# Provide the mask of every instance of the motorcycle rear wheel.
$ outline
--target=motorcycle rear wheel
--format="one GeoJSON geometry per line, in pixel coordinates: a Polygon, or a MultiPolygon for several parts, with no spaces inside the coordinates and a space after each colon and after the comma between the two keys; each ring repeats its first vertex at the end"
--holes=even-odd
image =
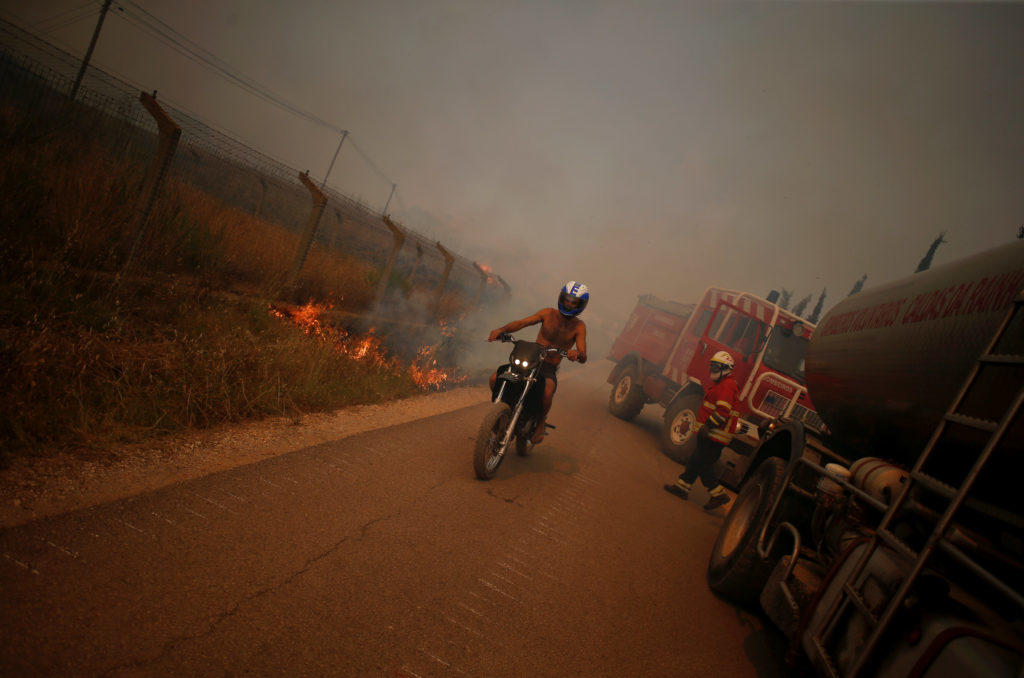
{"type": "Polygon", "coordinates": [[[534,446],[532,439],[536,426],[535,420],[530,420],[517,426],[515,441],[515,446],[517,454],[524,457],[529,456],[534,446]]]}
{"type": "Polygon", "coordinates": [[[503,439],[508,429],[511,418],[511,410],[506,403],[493,403],[482,421],[476,439],[473,460],[476,477],[481,480],[488,480],[494,476],[503,459],[500,448],[503,439]]]}

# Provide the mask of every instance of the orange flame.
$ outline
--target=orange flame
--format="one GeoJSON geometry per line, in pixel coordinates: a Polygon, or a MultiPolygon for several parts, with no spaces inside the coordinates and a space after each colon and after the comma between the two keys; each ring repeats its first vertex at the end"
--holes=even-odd
{"type": "Polygon", "coordinates": [[[468,376],[457,374],[455,370],[447,370],[437,367],[437,362],[434,357],[435,347],[422,347],[418,352],[416,357],[409,367],[410,374],[419,387],[424,390],[431,388],[439,389],[446,384],[455,384],[465,382],[468,376]]]}
{"type": "MultiPolygon", "coordinates": [[[[283,309],[271,306],[270,311],[275,316],[296,323],[306,334],[331,342],[337,351],[351,360],[366,362],[379,368],[390,369],[399,374],[405,371],[421,390],[440,389],[445,386],[464,382],[468,377],[458,374],[454,368],[440,368],[434,356],[437,347],[425,346],[419,349],[416,356],[406,367],[398,357],[389,356],[382,339],[373,327],[362,336],[353,335],[343,329],[324,324],[321,320],[322,313],[331,309],[332,305],[319,305],[311,302],[297,309],[283,309]]],[[[454,336],[454,326],[442,323],[441,331],[444,337],[454,336]]]]}

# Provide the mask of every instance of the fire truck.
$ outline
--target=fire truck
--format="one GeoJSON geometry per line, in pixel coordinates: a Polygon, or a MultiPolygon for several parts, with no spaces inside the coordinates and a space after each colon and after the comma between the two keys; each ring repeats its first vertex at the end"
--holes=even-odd
{"type": "Polygon", "coordinates": [[[696,446],[696,415],[701,405],[705,384],[710,384],[709,359],[720,349],[732,354],[736,365],[733,374],[741,390],[732,424],[733,440],[720,458],[723,485],[736,488],[749,464],[749,454],[759,444],[760,430],[767,421],[796,419],[815,429],[822,424],[810,401],[804,381],[804,358],[814,326],[774,303],[778,294],[773,292],[767,300],[745,292],[712,287],[706,290],[698,303],[687,304],[664,300],[652,295],[641,295],[621,334],[615,340],[607,357],[615,363],[607,379],[612,386],[608,409],[617,417],[629,421],[638,415],[646,404],[656,403],[665,409],[659,440],[665,453],[684,464],[696,446]]]}
{"type": "Polygon", "coordinates": [[[830,678],[895,677],[1018,678],[1024,674],[1024,496],[1020,481],[1024,427],[1024,242],[1019,241],[846,298],[825,315],[807,346],[805,380],[827,429],[812,431],[796,419],[770,423],[712,549],[706,573],[710,587],[723,596],[760,606],[791,641],[790,659],[830,678]]]}

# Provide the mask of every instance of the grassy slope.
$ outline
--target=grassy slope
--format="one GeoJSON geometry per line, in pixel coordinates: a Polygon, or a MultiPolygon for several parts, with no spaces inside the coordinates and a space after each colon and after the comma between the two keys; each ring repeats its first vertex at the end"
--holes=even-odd
{"type": "MultiPolygon", "coordinates": [[[[6,160],[0,167],[0,293],[0,377],[0,453],[32,454],[54,449],[102,448],[171,431],[272,414],[325,409],[404,396],[418,390],[407,369],[350,359],[286,321],[271,316],[263,299],[274,298],[297,245],[297,235],[279,225],[264,221],[182,182],[169,182],[134,268],[114,284],[136,234],[128,227],[144,169],[126,158],[111,158],[105,147],[72,130],[42,138],[22,134],[0,138],[6,160]]],[[[342,253],[313,248],[296,287],[288,293],[293,300],[328,299],[338,308],[358,312],[371,303],[376,267],[342,253]]]]}
{"type": "Polygon", "coordinates": [[[18,281],[5,280],[6,321],[0,332],[0,379],[9,387],[0,391],[0,445],[16,453],[37,453],[53,447],[105,447],[170,431],[274,414],[287,414],[383,400],[419,391],[409,373],[340,355],[331,345],[268,313],[266,303],[234,299],[175,281],[122,283],[111,295],[108,278],[98,279],[92,274],[54,278],[52,271],[24,268],[18,281]]]}

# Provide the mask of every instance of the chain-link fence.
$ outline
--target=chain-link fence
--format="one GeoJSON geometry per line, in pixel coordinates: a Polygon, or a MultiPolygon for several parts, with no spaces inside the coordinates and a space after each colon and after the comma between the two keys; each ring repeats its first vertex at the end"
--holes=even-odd
{"type": "Polygon", "coordinates": [[[478,304],[509,295],[504,282],[439,244],[399,224],[388,224],[382,215],[359,201],[329,189],[318,204],[318,183],[188,114],[90,65],[74,101],[68,97],[81,60],[9,23],[0,21],[0,150],[6,158],[0,173],[0,217],[10,257],[26,251],[53,264],[106,272],[115,277],[149,272],[190,276],[211,287],[253,296],[302,302],[311,298],[332,299],[340,309],[381,318],[397,315],[419,322],[457,316],[478,304]]]}

